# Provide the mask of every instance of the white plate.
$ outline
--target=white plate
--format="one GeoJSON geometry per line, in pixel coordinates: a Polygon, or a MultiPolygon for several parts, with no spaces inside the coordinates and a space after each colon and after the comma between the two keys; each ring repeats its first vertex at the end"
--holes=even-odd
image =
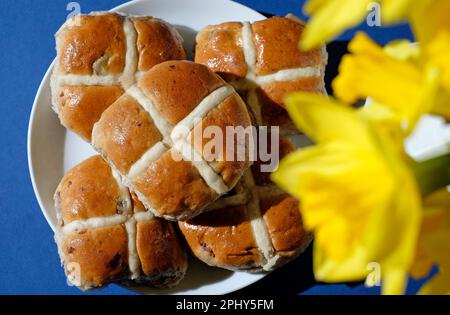
{"type": "MultiPolygon", "coordinates": [[[[28,156],[30,173],[35,193],[42,211],[53,230],[56,224],[56,217],[53,202],[53,194],[64,172],[95,153],[91,147],[77,136],[62,127],[56,115],[51,109],[51,102],[49,81],[52,66],[50,66],[41,83],[34,102],[29,124],[28,137],[28,156]]],[[[184,38],[186,51],[192,55],[195,33],[208,24],[215,24],[227,21],[254,21],[264,19],[262,15],[251,9],[236,3],[226,0],[207,1],[203,0],[134,0],[112,10],[139,15],[150,15],[164,19],[175,26],[184,38]]],[[[264,275],[225,271],[217,268],[211,268],[192,258],[187,275],[178,287],[171,290],[153,290],[141,287],[131,288],[140,292],[151,293],[186,294],[223,294],[234,291],[249,285],[264,277],[264,275]]]]}

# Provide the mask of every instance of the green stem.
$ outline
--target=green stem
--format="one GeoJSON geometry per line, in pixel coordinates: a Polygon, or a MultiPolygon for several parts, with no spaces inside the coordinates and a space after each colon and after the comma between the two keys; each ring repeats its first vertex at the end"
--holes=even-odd
{"type": "Polygon", "coordinates": [[[439,189],[447,187],[450,183],[450,154],[448,153],[441,156],[436,157],[422,162],[413,162],[412,166],[421,191],[424,196],[439,189]]]}

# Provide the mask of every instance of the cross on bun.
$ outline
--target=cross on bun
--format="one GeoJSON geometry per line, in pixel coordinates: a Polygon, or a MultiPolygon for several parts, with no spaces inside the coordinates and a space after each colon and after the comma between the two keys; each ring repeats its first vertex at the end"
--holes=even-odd
{"type": "Polygon", "coordinates": [[[186,59],[186,54],[182,46],[183,40],[174,27],[159,19],[145,16],[140,17],[124,15],[119,13],[95,12],[88,15],[78,15],[66,21],[56,34],[56,43],[57,57],[55,62],[51,80],[53,109],[58,113],[61,123],[67,128],[72,130],[86,140],[90,142],[93,125],[100,117],[103,112],[135,82],[137,77],[157,64],[169,60],[186,59]]]}
{"type": "Polygon", "coordinates": [[[154,217],[152,213],[146,210],[134,195],[130,195],[128,189],[122,185],[106,162],[99,156],[94,156],[77,165],[65,174],[55,193],[55,203],[59,224],[55,236],[61,260],[69,282],[84,290],[101,287],[111,282],[129,280],[161,288],[174,286],[184,277],[187,267],[186,255],[178,239],[172,223],[154,217]]]}
{"type": "MultiPolygon", "coordinates": [[[[262,173],[260,169],[261,162],[257,161],[246,173],[237,186],[233,194],[223,197],[210,206],[209,211],[185,222],[178,222],[181,231],[194,255],[208,265],[232,270],[263,271],[270,271],[293,259],[305,250],[312,238],[311,234],[305,231],[302,221],[297,200],[280,190],[270,179],[270,173],[262,173]]],[[[287,140],[282,138],[280,142],[280,152],[282,157],[295,149],[293,145],[287,140]]]]}
{"type": "Polygon", "coordinates": [[[216,148],[215,156],[205,156],[208,152],[203,149],[207,140],[202,130],[209,126],[219,127],[225,136],[226,127],[251,127],[251,120],[245,104],[233,88],[205,66],[187,61],[168,61],[157,65],[140,77],[134,85],[103,113],[93,129],[92,143],[95,149],[120,173],[125,184],[135,192],[143,204],[157,215],[170,220],[184,220],[199,214],[210,204],[219,197],[229,192],[236,184],[244,172],[251,164],[248,153],[250,141],[230,143],[224,140],[221,147],[216,148]],[[228,158],[226,152],[232,149],[234,153],[240,150],[246,152],[243,160],[228,158]]]}
{"type": "Polygon", "coordinates": [[[199,32],[196,38],[195,61],[205,65],[228,81],[243,97],[250,109],[257,125],[280,126],[281,134],[294,134],[299,132],[284,108],[283,99],[287,93],[297,91],[306,91],[320,93],[325,93],[324,82],[324,76],[327,57],[325,47],[309,51],[302,51],[297,47],[304,28],[304,22],[292,15],[285,17],[274,17],[253,23],[229,22],[208,26],[199,32]]]}

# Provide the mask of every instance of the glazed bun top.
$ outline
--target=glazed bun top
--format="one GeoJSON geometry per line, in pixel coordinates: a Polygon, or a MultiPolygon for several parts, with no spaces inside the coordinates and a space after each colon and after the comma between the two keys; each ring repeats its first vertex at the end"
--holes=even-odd
{"type": "Polygon", "coordinates": [[[298,43],[306,24],[292,15],[287,17],[274,17],[253,23],[229,22],[208,26],[199,32],[196,39],[196,52],[195,61],[206,65],[212,70],[218,73],[232,75],[238,78],[243,78],[249,75],[263,76],[275,73],[282,70],[304,68],[317,68],[319,74],[327,58],[322,47],[309,51],[299,50],[298,43]]]}
{"type": "Polygon", "coordinates": [[[288,93],[296,91],[304,91],[316,93],[325,93],[324,82],[325,67],[327,62],[327,54],[324,47],[308,51],[300,50],[298,44],[305,26],[304,22],[292,15],[285,17],[274,17],[252,23],[230,22],[207,26],[198,33],[196,41],[195,61],[205,65],[215,72],[219,74],[239,92],[247,103],[257,124],[261,125],[280,126],[282,133],[287,134],[299,133],[284,109],[284,98],[288,93]]]}
{"type": "Polygon", "coordinates": [[[164,21],[156,18],[145,16],[136,17],[124,15],[119,13],[95,12],[88,15],[82,15],[76,16],[66,22],[56,34],[56,45],[58,58],[57,67],[63,74],[86,75],[115,75],[120,74],[127,70],[147,71],[155,65],[164,61],[178,59],[185,59],[186,55],[182,45],[183,40],[176,30],[170,25],[164,21]]]}
{"type": "Polygon", "coordinates": [[[155,214],[173,220],[187,219],[198,214],[213,201],[233,188],[244,172],[251,164],[248,153],[250,140],[245,143],[223,141],[217,144],[214,154],[205,149],[209,141],[208,135],[203,132],[209,126],[221,129],[223,138],[228,127],[250,127],[251,121],[246,106],[232,87],[205,66],[187,61],[168,61],[155,66],[138,79],[137,84],[133,86],[103,113],[101,119],[95,124],[93,132],[93,145],[123,177],[127,185],[132,188],[147,208],[153,210],[155,214]],[[244,159],[235,159],[227,154],[228,150],[239,151],[245,151],[244,159]]]}
{"type": "Polygon", "coordinates": [[[78,15],[65,22],[56,34],[56,43],[57,57],[54,67],[51,80],[53,109],[58,113],[61,123],[78,134],[87,141],[91,140],[92,128],[103,112],[107,108],[130,87],[143,72],[164,61],[186,59],[186,54],[183,48],[183,40],[174,27],[162,20],[151,17],[143,16],[139,17],[107,12],[94,12],[88,15],[78,15]]]}
{"type": "MultiPolygon", "coordinates": [[[[270,179],[270,173],[261,172],[261,161],[257,161],[245,174],[232,193],[219,199],[209,207],[209,211],[185,222],[179,222],[180,229],[194,255],[209,265],[232,270],[241,270],[264,271],[272,270],[291,260],[304,251],[311,241],[311,234],[305,230],[299,208],[298,201],[277,187],[270,179]]],[[[294,146],[289,140],[280,138],[280,158],[295,150],[294,146]]]]}
{"type": "Polygon", "coordinates": [[[183,277],[186,271],[187,262],[184,250],[171,223],[155,217],[151,212],[145,210],[141,203],[121,183],[118,176],[100,156],[94,156],[82,162],[68,171],[63,177],[55,193],[55,205],[59,222],[55,235],[59,254],[69,281],[83,290],[104,286],[110,282],[128,279],[158,287],[166,287],[176,285],[183,277]]]}

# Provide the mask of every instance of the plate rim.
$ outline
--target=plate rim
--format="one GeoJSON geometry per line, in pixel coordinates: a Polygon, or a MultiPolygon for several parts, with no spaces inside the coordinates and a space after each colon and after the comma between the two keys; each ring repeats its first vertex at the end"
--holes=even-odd
{"type": "MultiPolygon", "coordinates": [[[[32,153],[32,148],[34,133],[33,131],[36,127],[36,116],[39,100],[43,92],[46,83],[49,82],[52,71],[56,60],[56,55],[45,72],[40,82],[33,101],[31,110],[29,115],[29,119],[27,128],[27,162],[29,174],[34,194],[39,206],[41,212],[46,220],[52,231],[54,234],[56,231],[56,226],[54,226],[46,208],[44,205],[42,197],[39,190],[35,173],[35,158],[32,153]]],[[[259,274],[252,274],[256,277],[249,282],[242,285],[238,283],[238,285],[231,289],[222,290],[220,294],[227,294],[244,288],[264,278],[269,273],[263,273],[259,274]]],[[[262,19],[266,18],[264,15],[255,10],[240,3],[230,0],[213,0],[217,3],[221,2],[224,5],[231,5],[244,10],[251,10],[262,19]]],[[[115,7],[109,10],[104,11],[116,12],[140,2],[148,2],[145,0],[130,0],[115,7]]],[[[175,292],[171,294],[187,294],[182,292],[175,292]]],[[[186,293],[189,294],[195,294],[196,289],[193,289],[194,293],[186,293]]],[[[133,292],[138,292],[131,289],[127,289],[133,292]]],[[[238,270],[233,273],[240,273],[238,270]]],[[[194,259],[198,260],[195,256],[194,259]]]]}
{"type": "Polygon", "coordinates": [[[28,124],[27,137],[27,155],[29,174],[31,179],[34,195],[38,202],[40,209],[52,231],[55,233],[55,228],[52,223],[50,218],[47,213],[43,204],[42,198],[38,192],[36,180],[34,173],[33,159],[31,151],[32,139],[33,135],[32,131],[35,125],[35,118],[37,107],[38,100],[46,83],[50,76],[56,59],[56,56],[47,69],[40,83],[34,99],[30,116],[28,124]]]}

